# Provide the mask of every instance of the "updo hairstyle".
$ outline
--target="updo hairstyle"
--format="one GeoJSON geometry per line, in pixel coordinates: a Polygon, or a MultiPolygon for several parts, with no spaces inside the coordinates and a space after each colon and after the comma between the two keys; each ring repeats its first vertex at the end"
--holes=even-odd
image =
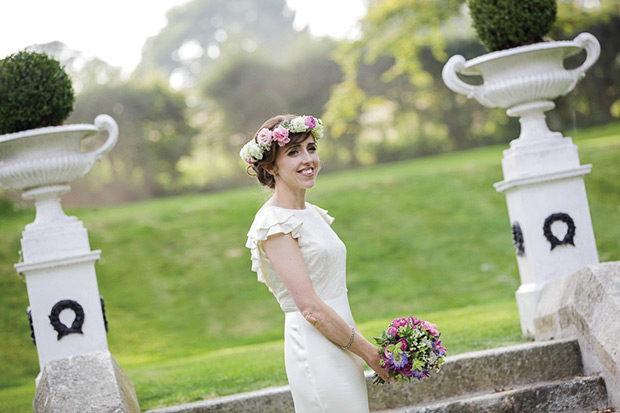
{"type": "MultiPolygon", "coordinates": [[[[271,189],[275,188],[275,176],[271,174],[268,170],[274,170],[276,165],[276,158],[281,147],[274,141],[271,146],[270,150],[264,152],[261,160],[248,166],[246,170],[249,176],[254,176],[258,179],[259,183],[271,189]]],[[[264,127],[272,131],[280,125],[284,121],[294,119],[298,115],[278,115],[264,122],[255,134],[253,139],[257,142],[257,135],[264,127]]],[[[305,141],[306,138],[311,135],[310,131],[299,133],[289,133],[290,142],[285,145],[286,146],[305,141]]]]}

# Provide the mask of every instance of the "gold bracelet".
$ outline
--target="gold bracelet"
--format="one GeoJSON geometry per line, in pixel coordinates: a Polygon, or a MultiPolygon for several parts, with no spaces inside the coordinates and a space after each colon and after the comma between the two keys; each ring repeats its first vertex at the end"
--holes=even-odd
{"type": "Polygon", "coordinates": [[[347,346],[342,346],[340,347],[344,350],[347,350],[352,344],[354,339],[355,333],[355,327],[352,327],[352,334],[349,342],[347,346]]]}

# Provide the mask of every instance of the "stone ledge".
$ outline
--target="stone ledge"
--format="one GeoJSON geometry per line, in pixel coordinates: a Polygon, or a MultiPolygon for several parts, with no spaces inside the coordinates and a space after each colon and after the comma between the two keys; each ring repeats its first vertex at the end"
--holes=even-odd
{"type": "Polygon", "coordinates": [[[580,413],[601,410],[607,408],[607,397],[604,380],[599,376],[591,376],[587,377],[578,377],[571,380],[540,383],[493,393],[475,396],[424,406],[385,411],[378,413],[475,413],[508,412],[549,412],[580,413]]]}
{"type": "Polygon", "coordinates": [[[220,397],[215,399],[195,402],[181,405],[155,409],[147,411],[146,413],[195,413],[218,412],[253,412],[258,413],[270,411],[271,412],[290,412],[294,410],[293,401],[290,392],[289,386],[283,386],[279,387],[273,387],[255,391],[233,395],[220,397]]]}
{"type": "Polygon", "coordinates": [[[595,265],[590,265],[572,274],[548,283],[542,290],[534,321],[537,341],[552,338],[572,338],[578,340],[583,356],[584,369],[587,374],[600,373],[605,380],[611,404],[616,408],[620,407],[620,349],[617,344],[620,337],[620,325],[617,321],[620,317],[620,262],[611,262],[595,265]]]}
{"type": "MultiPolygon", "coordinates": [[[[371,411],[400,408],[472,393],[492,392],[496,388],[509,388],[530,383],[567,379],[583,373],[578,344],[573,340],[559,340],[547,342],[534,342],[508,347],[473,352],[447,357],[441,371],[431,378],[419,382],[415,381],[401,385],[372,385],[372,372],[366,373],[371,411]]],[[[252,412],[289,412],[294,409],[288,385],[181,405],[150,410],[149,413],[252,412]]]]}

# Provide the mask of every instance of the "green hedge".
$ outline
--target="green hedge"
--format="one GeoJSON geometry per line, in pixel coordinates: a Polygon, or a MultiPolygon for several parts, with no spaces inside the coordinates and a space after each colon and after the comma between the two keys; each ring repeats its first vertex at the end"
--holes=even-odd
{"type": "Polygon", "coordinates": [[[60,125],[69,115],[72,111],[75,98],[71,80],[58,61],[42,53],[21,51],[0,60],[0,134],[9,133],[41,127],[60,125]]]}
{"type": "Polygon", "coordinates": [[[477,39],[490,51],[500,50],[540,42],[550,30],[556,18],[557,10],[556,0],[468,0],[468,5],[472,19],[472,24],[475,30],[477,39]]]}

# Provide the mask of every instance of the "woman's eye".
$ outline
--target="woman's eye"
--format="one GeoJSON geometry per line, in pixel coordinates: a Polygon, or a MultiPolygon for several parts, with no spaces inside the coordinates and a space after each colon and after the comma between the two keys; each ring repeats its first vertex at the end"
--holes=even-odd
{"type": "Polygon", "coordinates": [[[289,157],[290,156],[293,156],[297,154],[298,152],[298,151],[294,149],[288,152],[289,157]]]}

